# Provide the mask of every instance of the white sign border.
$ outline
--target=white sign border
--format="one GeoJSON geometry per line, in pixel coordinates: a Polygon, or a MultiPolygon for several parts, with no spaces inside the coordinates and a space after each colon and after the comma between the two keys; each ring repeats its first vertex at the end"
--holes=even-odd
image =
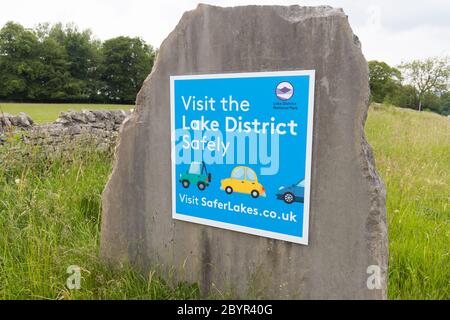
{"type": "Polygon", "coordinates": [[[170,76],[170,96],[171,146],[172,187],[172,219],[177,220],[200,224],[233,231],[285,241],[303,245],[309,245],[309,223],[311,195],[312,148],[313,147],[314,117],[315,77],[315,70],[294,70],[290,71],[259,72],[243,73],[207,74],[195,75],[188,75],[170,76]],[[308,126],[307,135],[307,140],[306,163],[305,169],[306,173],[305,182],[305,197],[303,217],[303,233],[302,237],[291,236],[283,234],[216,221],[180,214],[176,212],[176,181],[175,136],[175,81],[180,80],[205,79],[249,78],[266,77],[274,77],[276,76],[309,76],[308,126]]]}

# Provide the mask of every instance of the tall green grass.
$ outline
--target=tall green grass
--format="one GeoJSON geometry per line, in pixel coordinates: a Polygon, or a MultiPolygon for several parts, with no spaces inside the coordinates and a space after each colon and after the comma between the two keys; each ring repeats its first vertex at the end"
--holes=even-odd
{"type": "MultiPolygon", "coordinates": [[[[18,142],[6,147],[0,147],[0,299],[171,299],[199,297],[197,286],[184,284],[173,287],[153,273],[142,275],[128,268],[113,270],[101,264],[98,258],[99,234],[101,211],[100,196],[112,168],[112,151],[103,152],[79,146],[76,152],[61,154],[50,154],[18,142]],[[73,264],[82,267],[81,290],[70,290],[66,288],[67,268],[73,264]]],[[[374,148],[378,168],[387,186],[388,192],[387,202],[390,248],[389,298],[394,299],[450,299],[450,227],[450,119],[429,113],[422,113],[385,106],[371,108],[367,125],[368,139],[374,148]]]]}
{"type": "Polygon", "coordinates": [[[387,205],[389,232],[390,267],[389,278],[389,299],[450,299],[450,119],[442,116],[426,112],[419,113],[415,111],[395,108],[391,106],[382,106],[371,109],[366,128],[368,139],[374,148],[378,169],[387,187],[387,205]]]}
{"type": "Polygon", "coordinates": [[[114,271],[101,264],[98,258],[99,234],[101,211],[101,194],[111,170],[112,152],[101,152],[89,148],[77,147],[77,151],[63,154],[48,154],[42,150],[22,145],[18,143],[15,150],[1,148],[0,160],[0,299],[161,299],[192,298],[197,297],[197,287],[182,284],[176,287],[170,286],[152,273],[142,275],[125,268],[120,271],[114,271]],[[66,286],[67,268],[72,265],[81,266],[81,290],[68,290],[66,286]]]}

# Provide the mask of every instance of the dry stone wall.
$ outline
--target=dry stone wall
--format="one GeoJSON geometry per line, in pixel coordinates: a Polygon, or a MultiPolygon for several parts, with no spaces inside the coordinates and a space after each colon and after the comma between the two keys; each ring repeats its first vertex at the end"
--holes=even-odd
{"type": "Polygon", "coordinates": [[[16,116],[8,114],[0,114],[0,142],[4,142],[8,141],[8,136],[19,136],[24,142],[57,148],[70,148],[73,142],[85,143],[93,144],[102,149],[106,149],[114,146],[116,142],[117,137],[121,124],[132,111],[118,110],[84,110],[80,111],[74,111],[62,112],[59,117],[54,123],[38,125],[25,113],[20,113],[16,116]]]}
{"type": "Polygon", "coordinates": [[[6,113],[0,113],[0,133],[5,133],[3,132],[18,129],[23,129],[27,130],[31,129],[34,123],[34,121],[25,113],[22,112],[17,115],[13,115],[6,113]]]}

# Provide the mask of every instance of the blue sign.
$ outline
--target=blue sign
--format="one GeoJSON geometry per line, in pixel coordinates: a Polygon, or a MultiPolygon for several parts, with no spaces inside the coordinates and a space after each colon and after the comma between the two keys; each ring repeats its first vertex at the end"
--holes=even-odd
{"type": "Polygon", "coordinates": [[[284,71],[273,72],[176,76],[171,77],[172,174],[172,207],[174,219],[307,245],[308,241],[314,101],[315,71],[284,71]]]}

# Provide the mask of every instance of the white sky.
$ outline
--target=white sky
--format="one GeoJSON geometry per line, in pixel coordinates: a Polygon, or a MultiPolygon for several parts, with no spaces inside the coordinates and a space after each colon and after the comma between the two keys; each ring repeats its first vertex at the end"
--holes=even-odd
{"type": "MultiPolygon", "coordinates": [[[[404,61],[432,56],[450,54],[450,0],[308,0],[302,1],[278,0],[205,0],[200,2],[224,6],[230,6],[250,4],[273,4],[330,5],[343,8],[349,18],[354,31],[359,37],[363,45],[363,50],[368,60],[376,59],[385,61],[392,65],[396,65],[404,61]]],[[[0,26],[10,20],[18,22],[28,27],[32,27],[41,22],[75,22],[81,29],[90,28],[97,37],[103,40],[121,35],[139,36],[154,46],[159,47],[162,41],[176,25],[184,11],[194,9],[198,2],[189,0],[42,0],[0,0],[0,26]]]]}

